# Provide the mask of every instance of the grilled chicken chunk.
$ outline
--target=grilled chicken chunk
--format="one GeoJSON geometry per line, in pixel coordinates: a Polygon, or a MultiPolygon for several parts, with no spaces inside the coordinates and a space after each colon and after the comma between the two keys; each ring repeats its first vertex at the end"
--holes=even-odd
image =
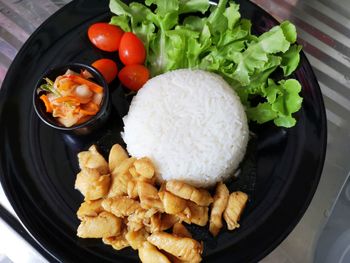
{"type": "Polygon", "coordinates": [[[122,219],[119,218],[110,213],[106,212],[101,212],[98,216],[94,217],[84,217],[83,221],[80,224],[77,231],[77,235],[82,238],[100,238],[113,236],[117,236],[121,232],[122,224],[122,219]]]}
{"type": "Polygon", "coordinates": [[[162,191],[158,193],[158,194],[162,202],[164,209],[165,212],[169,214],[173,214],[175,215],[181,212],[186,209],[187,205],[187,201],[186,200],[171,193],[167,191],[162,191]]]}
{"type": "Polygon", "coordinates": [[[159,251],[155,246],[150,243],[146,241],[143,244],[139,249],[138,251],[139,257],[142,263],[156,263],[154,262],[161,263],[171,263],[168,258],[159,251]]]}
{"type": "Polygon", "coordinates": [[[111,172],[125,160],[128,159],[128,155],[124,149],[118,144],[114,144],[111,149],[109,155],[109,168],[111,172]]]}
{"type": "Polygon", "coordinates": [[[154,176],[150,178],[145,177],[138,173],[136,170],[135,166],[131,166],[133,167],[129,168],[129,171],[135,181],[147,182],[148,183],[153,185],[154,183],[155,185],[155,180],[156,180],[155,176],[154,176]]]}
{"type": "Polygon", "coordinates": [[[227,206],[224,212],[224,218],[227,224],[228,230],[232,230],[239,227],[240,226],[238,222],[248,199],[248,195],[242,192],[238,191],[230,194],[228,201],[227,206]]]}
{"type": "Polygon", "coordinates": [[[127,233],[125,229],[117,236],[107,237],[105,237],[102,239],[105,244],[110,245],[116,250],[120,250],[126,247],[130,246],[129,242],[126,240],[125,235],[127,233]]]}
{"type": "Polygon", "coordinates": [[[106,196],[109,190],[110,184],[110,177],[108,174],[104,175],[100,175],[99,171],[95,168],[85,168],[79,173],[78,173],[76,178],[75,185],[75,189],[79,190],[84,196],[86,201],[87,200],[96,200],[106,196]]]}
{"type": "Polygon", "coordinates": [[[213,236],[216,236],[219,232],[223,225],[222,220],[222,215],[224,211],[227,206],[229,195],[229,191],[226,186],[226,185],[221,182],[217,185],[216,190],[216,192],[214,196],[214,202],[213,202],[211,211],[209,229],[213,236]]]}
{"type": "Polygon", "coordinates": [[[88,150],[89,151],[83,151],[79,153],[78,154],[78,160],[80,169],[82,170],[86,168],[97,169],[97,171],[101,174],[108,174],[109,172],[109,168],[108,164],[104,158],[97,150],[96,146],[92,145],[88,150]]]}
{"type": "Polygon", "coordinates": [[[125,195],[128,193],[128,182],[132,180],[132,177],[130,173],[129,174],[129,169],[133,164],[136,159],[134,158],[129,158],[124,160],[119,164],[121,165],[116,166],[114,170],[112,171],[111,176],[112,181],[108,195],[108,197],[111,197],[125,195]]]}
{"type": "Polygon", "coordinates": [[[184,225],[178,222],[179,223],[175,223],[173,227],[173,231],[172,231],[175,236],[181,237],[185,237],[192,238],[192,235],[187,229],[184,225]]]}
{"type": "Polygon", "coordinates": [[[179,222],[179,218],[177,216],[168,214],[162,214],[161,219],[161,231],[166,230],[172,227],[175,223],[179,222]]]}
{"type": "Polygon", "coordinates": [[[128,216],[128,220],[127,224],[129,232],[130,231],[137,231],[146,226],[150,227],[151,221],[152,216],[156,214],[158,210],[154,208],[150,208],[152,209],[144,210],[145,209],[138,210],[134,213],[128,216]]]}
{"type": "Polygon", "coordinates": [[[125,236],[126,239],[129,243],[131,247],[135,250],[139,249],[146,240],[149,235],[150,234],[146,232],[145,229],[142,229],[138,231],[128,231],[126,235],[125,236]]]}
{"type": "Polygon", "coordinates": [[[150,219],[149,228],[149,232],[152,233],[162,231],[162,215],[159,213],[155,213],[150,219]]]}
{"type": "Polygon", "coordinates": [[[189,200],[201,206],[206,206],[210,205],[213,201],[213,199],[208,191],[207,191],[203,189],[198,189],[195,187],[180,181],[173,180],[166,182],[166,190],[184,199],[189,200]]]}
{"type": "Polygon", "coordinates": [[[143,210],[142,209],[139,202],[129,198],[125,196],[116,196],[118,197],[107,198],[103,200],[101,206],[102,204],[103,209],[114,214],[115,216],[120,217],[125,217],[130,215],[134,213],[139,210],[143,210]]]}
{"type": "Polygon", "coordinates": [[[176,215],[180,218],[179,219],[187,223],[187,224],[191,224],[192,223],[200,226],[204,226],[207,224],[208,220],[208,207],[199,206],[193,202],[189,201],[187,201],[187,208],[182,212],[176,215]]]}
{"type": "Polygon", "coordinates": [[[161,249],[177,257],[178,259],[193,262],[201,262],[201,255],[203,248],[201,244],[195,240],[190,238],[184,237],[177,237],[171,234],[163,232],[157,232],[148,237],[147,239],[150,243],[154,245],[159,249],[161,249]]]}
{"type": "Polygon", "coordinates": [[[132,178],[127,184],[127,193],[128,197],[135,199],[138,197],[138,188],[137,181],[134,181],[132,178]]]}
{"type": "Polygon", "coordinates": [[[141,175],[143,177],[150,179],[154,176],[155,172],[155,170],[154,166],[152,162],[149,158],[145,157],[135,161],[134,165],[137,173],[141,175]]]}
{"type": "Polygon", "coordinates": [[[77,212],[77,216],[80,220],[84,220],[82,219],[87,216],[90,217],[94,217],[96,216],[103,211],[103,209],[101,205],[102,199],[97,200],[91,201],[90,200],[83,202],[80,206],[77,212]]]}
{"type": "Polygon", "coordinates": [[[140,199],[141,207],[145,209],[149,209],[153,207],[157,208],[160,211],[164,211],[163,205],[158,195],[158,191],[157,188],[152,185],[148,183],[139,181],[137,184],[138,194],[138,195],[140,199]]]}

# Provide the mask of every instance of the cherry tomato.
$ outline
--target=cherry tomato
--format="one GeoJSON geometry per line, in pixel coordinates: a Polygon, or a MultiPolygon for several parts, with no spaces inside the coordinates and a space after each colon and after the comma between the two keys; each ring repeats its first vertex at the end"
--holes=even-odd
{"type": "Polygon", "coordinates": [[[103,76],[108,84],[112,81],[114,80],[117,75],[118,72],[117,65],[113,60],[104,58],[102,59],[96,60],[96,61],[92,63],[92,66],[98,70],[103,76]]]}
{"type": "Polygon", "coordinates": [[[140,89],[147,81],[149,78],[149,71],[145,66],[141,65],[128,65],[123,68],[120,71],[118,75],[119,79],[123,85],[131,90],[136,91],[140,89]]]}
{"type": "Polygon", "coordinates": [[[107,23],[105,23],[99,22],[101,23],[96,23],[91,25],[88,30],[88,36],[91,42],[98,48],[104,51],[112,52],[118,50],[120,43],[120,41],[124,32],[117,26],[111,25],[107,23]]]}
{"type": "Polygon", "coordinates": [[[130,32],[126,32],[122,37],[120,42],[119,51],[119,57],[121,61],[124,65],[143,64],[145,60],[146,56],[146,52],[143,44],[141,40],[134,34],[130,32]]]}

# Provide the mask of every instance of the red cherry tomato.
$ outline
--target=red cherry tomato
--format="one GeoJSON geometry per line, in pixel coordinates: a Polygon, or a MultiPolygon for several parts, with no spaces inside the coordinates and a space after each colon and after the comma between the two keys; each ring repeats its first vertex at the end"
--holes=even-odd
{"type": "Polygon", "coordinates": [[[149,78],[149,71],[145,66],[141,65],[128,65],[121,69],[118,75],[119,79],[123,85],[131,90],[136,91],[137,91],[146,83],[149,78]]]}
{"type": "Polygon", "coordinates": [[[146,56],[146,52],[143,44],[141,40],[134,34],[130,32],[125,32],[121,39],[119,49],[119,57],[121,61],[124,65],[143,64],[145,60],[146,56]]]}
{"type": "Polygon", "coordinates": [[[107,83],[109,83],[114,80],[117,75],[118,72],[117,65],[113,60],[104,58],[102,59],[97,60],[91,64],[95,68],[102,74],[105,79],[107,83]]]}
{"type": "Polygon", "coordinates": [[[88,36],[91,42],[98,48],[104,51],[112,52],[118,50],[120,43],[120,41],[124,32],[117,26],[111,25],[107,23],[105,23],[99,22],[101,23],[96,23],[91,25],[88,30],[88,36]]]}

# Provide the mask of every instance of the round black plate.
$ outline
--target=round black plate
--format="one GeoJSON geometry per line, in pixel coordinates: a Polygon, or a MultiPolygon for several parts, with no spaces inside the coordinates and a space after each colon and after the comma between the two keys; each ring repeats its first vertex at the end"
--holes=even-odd
{"type": "MultiPolygon", "coordinates": [[[[113,108],[113,113],[108,125],[98,132],[84,137],[80,137],[62,133],[47,126],[38,119],[32,105],[31,95],[35,84],[42,73],[51,67],[71,62],[90,63],[98,58],[109,57],[116,59],[116,54],[109,54],[98,51],[89,42],[86,35],[88,26],[97,21],[108,21],[110,16],[107,0],[101,1],[81,0],[70,3],[47,20],[29,39],[18,54],[9,70],[0,93],[0,178],[7,196],[24,225],[32,235],[57,261],[68,262],[128,262],[137,260],[137,254],[129,248],[118,252],[105,245],[99,240],[84,240],[76,237],[76,230],[79,223],[75,213],[82,200],[80,193],[74,189],[75,174],[78,170],[76,154],[95,142],[105,155],[113,143],[122,143],[120,135],[123,126],[121,118],[127,113],[130,99],[116,81],[110,85],[113,108]]],[[[250,141],[248,153],[242,167],[242,172],[237,181],[229,183],[230,190],[239,189],[247,192],[251,198],[241,221],[241,226],[238,230],[229,232],[225,230],[215,239],[201,228],[191,227],[191,230],[197,239],[203,240],[205,245],[204,260],[208,262],[253,262],[259,260],[279,244],[295,226],[305,211],[316,189],[323,166],[326,147],[326,117],[321,92],[308,61],[302,53],[300,69],[294,75],[302,84],[303,107],[297,115],[298,123],[291,129],[277,128],[269,124],[250,128],[255,134],[250,141]]],[[[256,33],[262,33],[277,23],[271,16],[258,7],[247,1],[239,1],[243,17],[251,19],[256,33]]]]}

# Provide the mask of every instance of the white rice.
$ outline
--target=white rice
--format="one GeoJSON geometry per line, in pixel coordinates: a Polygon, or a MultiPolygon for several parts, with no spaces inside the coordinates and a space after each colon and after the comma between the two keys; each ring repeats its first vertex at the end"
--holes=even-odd
{"type": "Polygon", "coordinates": [[[218,75],[200,70],[181,69],[166,73],[153,78],[148,81],[132,100],[128,114],[123,118],[124,124],[124,130],[123,137],[130,155],[138,158],[147,156],[156,164],[158,179],[163,180],[175,179],[184,181],[199,187],[208,187],[231,176],[244,156],[249,134],[246,115],[239,98],[227,83],[218,75]]]}

